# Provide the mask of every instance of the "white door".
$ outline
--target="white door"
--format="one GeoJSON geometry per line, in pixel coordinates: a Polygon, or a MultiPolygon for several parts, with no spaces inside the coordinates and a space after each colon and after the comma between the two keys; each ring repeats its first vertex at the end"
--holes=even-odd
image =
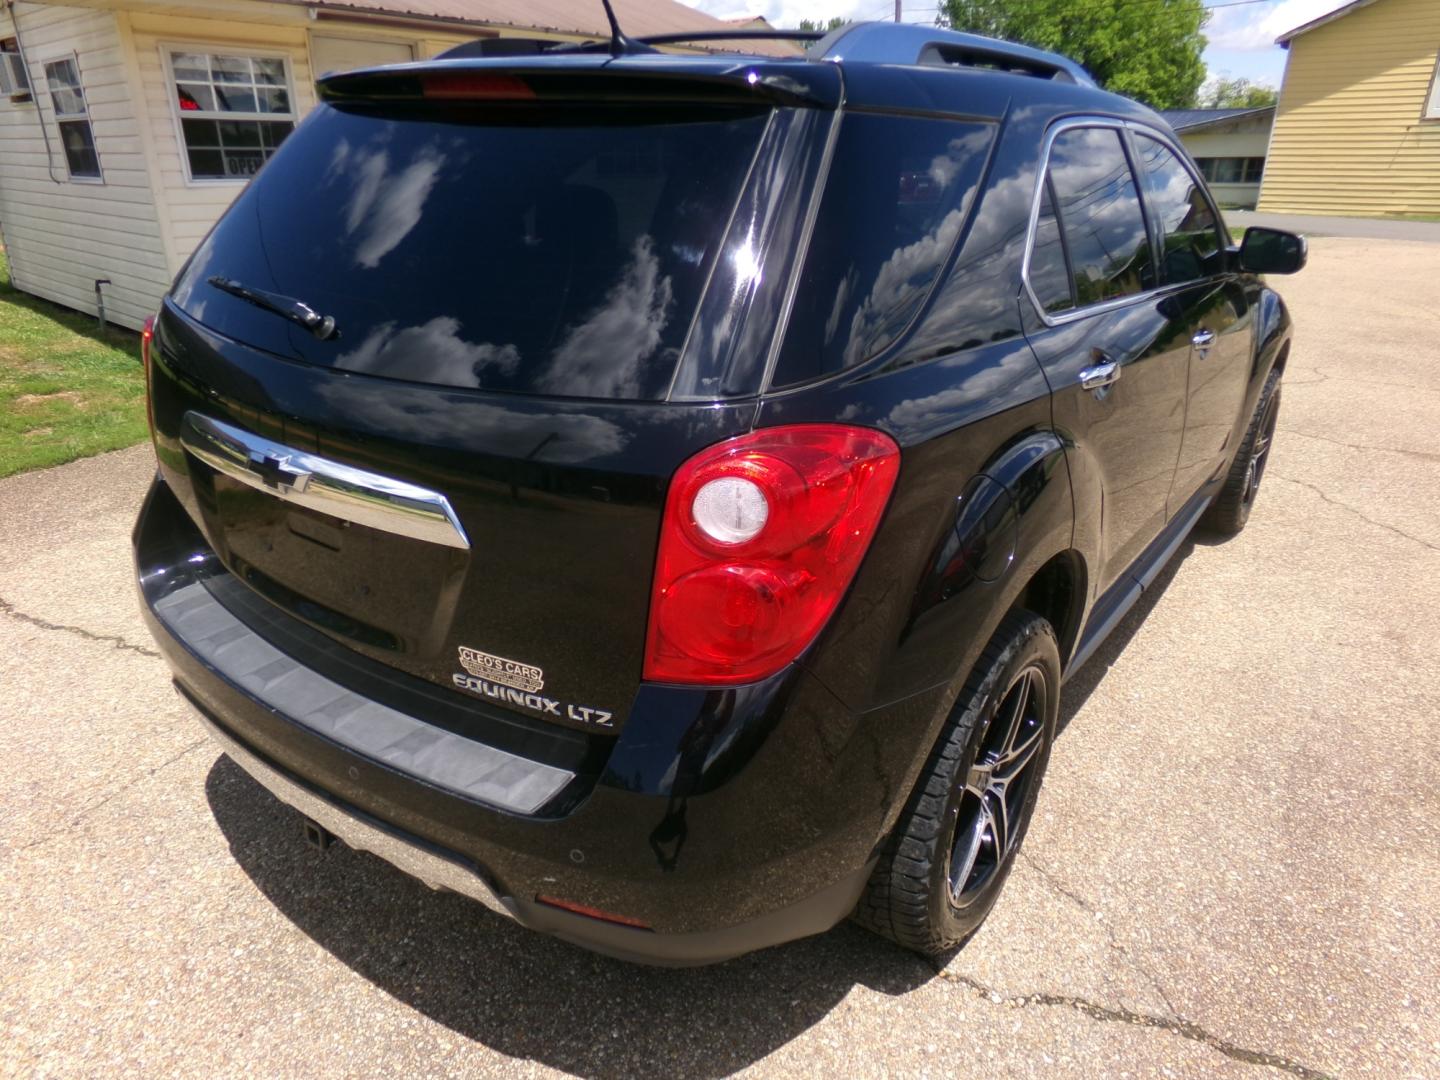
{"type": "Polygon", "coordinates": [[[392,41],[370,40],[346,37],[311,35],[311,52],[313,68],[317,75],[335,71],[345,71],[359,68],[412,61],[415,57],[413,45],[392,41]]]}

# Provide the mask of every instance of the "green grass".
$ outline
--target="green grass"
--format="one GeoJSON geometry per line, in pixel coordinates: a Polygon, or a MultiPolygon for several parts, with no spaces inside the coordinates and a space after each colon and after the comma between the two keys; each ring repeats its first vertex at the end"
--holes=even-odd
{"type": "Polygon", "coordinates": [[[137,334],[113,327],[102,335],[95,319],[19,292],[11,286],[7,256],[0,249],[0,477],[133,445],[148,437],[144,400],[145,387],[137,334]]]}

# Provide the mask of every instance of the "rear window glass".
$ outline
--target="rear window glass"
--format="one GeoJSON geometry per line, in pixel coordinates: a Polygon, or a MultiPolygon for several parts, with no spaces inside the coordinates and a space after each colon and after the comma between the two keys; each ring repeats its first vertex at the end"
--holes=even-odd
{"type": "Polygon", "coordinates": [[[199,250],[174,292],[184,311],[230,338],[339,369],[438,385],[578,397],[654,399],[665,397],[708,271],[766,121],[763,111],[686,113],[591,110],[584,119],[528,116],[524,125],[492,114],[433,113],[387,116],[323,107],[290,138],[199,250]],[[323,342],[290,322],[207,284],[213,275],[302,302],[335,320],[339,336],[323,342]]]}
{"type": "Polygon", "coordinates": [[[988,124],[932,119],[856,114],[843,122],[772,385],[786,386],[843,370],[878,354],[902,333],[921,307],[959,236],[976,189],[994,129],[988,124]]]}

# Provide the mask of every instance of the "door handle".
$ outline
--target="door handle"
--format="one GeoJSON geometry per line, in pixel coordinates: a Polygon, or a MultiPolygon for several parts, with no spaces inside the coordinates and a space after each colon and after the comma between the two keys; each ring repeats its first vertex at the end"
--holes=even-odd
{"type": "Polygon", "coordinates": [[[1216,334],[1212,329],[1206,328],[1200,328],[1192,337],[1192,344],[1198,349],[1204,351],[1213,345],[1216,339],[1216,334]]]}
{"type": "Polygon", "coordinates": [[[1088,390],[1097,390],[1112,384],[1120,378],[1122,370],[1118,362],[1108,359],[1081,370],[1078,377],[1082,388],[1088,390]]]}

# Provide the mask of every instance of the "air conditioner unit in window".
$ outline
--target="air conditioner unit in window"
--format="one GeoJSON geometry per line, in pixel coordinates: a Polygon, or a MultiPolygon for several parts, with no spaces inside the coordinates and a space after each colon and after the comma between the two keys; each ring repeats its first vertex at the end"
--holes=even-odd
{"type": "Polygon", "coordinates": [[[20,55],[12,52],[0,52],[0,92],[6,95],[13,101],[24,101],[31,99],[31,89],[25,65],[20,55]]]}

